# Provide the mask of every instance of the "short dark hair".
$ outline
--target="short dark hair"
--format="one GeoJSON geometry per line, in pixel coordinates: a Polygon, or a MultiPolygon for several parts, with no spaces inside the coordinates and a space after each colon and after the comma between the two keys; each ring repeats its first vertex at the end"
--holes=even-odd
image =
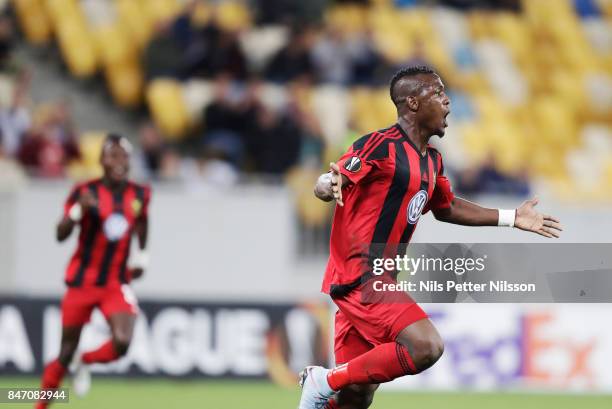
{"type": "Polygon", "coordinates": [[[395,86],[397,82],[406,77],[415,76],[421,74],[431,74],[438,75],[431,67],[424,65],[420,65],[418,66],[409,66],[401,69],[395,73],[390,82],[389,90],[392,101],[397,105],[396,96],[394,92],[395,86]]]}
{"type": "Polygon", "coordinates": [[[119,134],[115,133],[108,133],[103,143],[103,152],[107,146],[117,144],[124,148],[129,154],[132,150],[132,145],[127,138],[119,134]]]}

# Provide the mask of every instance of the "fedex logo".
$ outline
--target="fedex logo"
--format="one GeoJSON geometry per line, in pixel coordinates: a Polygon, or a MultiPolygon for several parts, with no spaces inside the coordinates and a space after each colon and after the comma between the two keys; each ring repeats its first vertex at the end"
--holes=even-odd
{"type": "MultiPolygon", "coordinates": [[[[430,370],[423,373],[420,385],[447,388],[450,384],[456,387],[468,386],[478,389],[518,386],[552,387],[590,390],[607,384],[612,389],[612,374],[609,368],[599,362],[601,355],[612,356],[610,349],[612,338],[603,339],[597,332],[572,329],[571,318],[552,309],[541,312],[524,311],[505,305],[488,305],[499,312],[490,314],[490,318],[481,319],[477,311],[464,314],[452,310],[456,307],[464,309],[462,305],[452,305],[447,309],[429,313],[445,340],[445,352],[443,358],[430,370]]],[[[482,305],[466,309],[479,309],[482,316],[482,305]]]]}

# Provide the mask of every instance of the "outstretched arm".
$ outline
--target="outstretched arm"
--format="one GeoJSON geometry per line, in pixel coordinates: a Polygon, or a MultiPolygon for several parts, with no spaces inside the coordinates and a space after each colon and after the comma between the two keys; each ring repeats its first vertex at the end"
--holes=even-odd
{"type": "MultiPolygon", "coordinates": [[[[490,208],[486,208],[463,199],[455,197],[452,201],[450,207],[443,209],[434,210],[434,215],[438,220],[450,223],[471,226],[496,226],[500,225],[500,210],[490,208]]],[[[552,216],[540,213],[534,208],[538,203],[538,199],[534,198],[526,201],[516,209],[513,222],[510,225],[525,231],[533,232],[549,238],[559,238],[559,232],[563,230],[558,219],[552,216]]]]}

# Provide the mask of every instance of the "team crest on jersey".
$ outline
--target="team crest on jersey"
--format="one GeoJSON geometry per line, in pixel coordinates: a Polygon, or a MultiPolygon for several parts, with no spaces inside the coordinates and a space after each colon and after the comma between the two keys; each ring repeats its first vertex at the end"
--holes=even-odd
{"type": "Polygon", "coordinates": [[[428,194],[426,190],[421,190],[416,193],[410,201],[408,206],[407,213],[407,219],[410,224],[414,224],[418,221],[427,202],[428,198],[428,194]]]}
{"type": "Polygon", "coordinates": [[[135,217],[137,217],[139,216],[142,209],[142,203],[140,200],[136,199],[134,199],[131,204],[133,212],[135,217]]]}
{"type": "Polygon", "coordinates": [[[104,222],[103,226],[103,230],[105,235],[109,241],[114,242],[120,240],[125,234],[129,228],[129,224],[127,220],[122,213],[112,213],[104,222]]]}
{"type": "Polygon", "coordinates": [[[346,160],[344,164],[344,168],[349,171],[354,173],[359,171],[362,167],[362,163],[360,158],[356,156],[354,156],[346,160]]]}

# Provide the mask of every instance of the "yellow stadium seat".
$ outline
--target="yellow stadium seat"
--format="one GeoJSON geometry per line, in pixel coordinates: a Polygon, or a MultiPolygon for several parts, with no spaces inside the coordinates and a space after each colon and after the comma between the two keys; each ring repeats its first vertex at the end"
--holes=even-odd
{"type": "Polygon", "coordinates": [[[331,7],[326,13],[325,18],[328,25],[349,34],[360,33],[366,25],[367,21],[367,8],[357,5],[342,5],[340,6],[331,7]]]}
{"type": "Polygon", "coordinates": [[[92,75],[96,72],[98,62],[96,56],[95,44],[88,31],[80,22],[65,20],[57,29],[57,37],[63,58],[72,74],[77,77],[87,77],[92,75]]]}
{"type": "Polygon", "coordinates": [[[219,26],[230,31],[245,29],[250,25],[251,18],[248,10],[244,4],[236,1],[225,1],[218,4],[216,11],[216,16],[219,26]]]}
{"type": "Polygon", "coordinates": [[[209,22],[213,15],[214,11],[212,6],[208,3],[202,2],[198,2],[195,6],[191,18],[191,22],[194,27],[203,27],[209,22]]]}
{"type": "Polygon", "coordinates": [[[488,17],[485,13],[479,11],[475,11],[468,14],[468,18],[467,20],[470,33],[470,37],[476,40],[482,39],[490,36],[490,30],[491,26],[488,17]]]}
{"type": "Polygon", "coordinates": [[[397,121],[397,110],[390,98],[388,89],[385,87],[377,90],[373,93],[371,103],[376,109],[376,114],[377,124],[375,129],[386,127],[397,121]]]}
{"type": "Polygon", "coordinates": [[[416,8],[411,8],[409,9],[398,11],[398,21],[405,35],[411,38],[429,38],[435,34],[430,22],[429,13],[426,9],[416,8]]]}
{"type": "Polygon", "coordinates": [[[99,57],[101,61],[105,66],[109,66],[123,63],[137,58],[136,47],[131,38],[121,25],[115,24],[114,25],[101,27],[95,30],[94,35],[96,42],[99,57]]]}
{"type": "Polygon", "coordinates": [[[117,12],[121,23],[129,34],[138,48],[144,48],[152,36],[153,30],[153,26],[152,22],[147,15],[142,9],[139,2],[134,0],[117,0],[115,3],[117,12]]]}
{"type": "Polygon", "coordinates": [[[351,121],[359,133],[364,134],[377,128],[378,124],[376,108],[372,99],[372,93],[369,89],[363,88],[357,88],[351,91],[350,102],[351,100],[351,121]]]}
{"type": "Polygon", "coordinates": [[[329,220],[330,212],[333,207],[315,197],[312,193],[314,182],[320,174],[320,169],[313,169],[295,168],[289,172],[286,178],[288,186],[293,190],[296,195],[297,214],[304,225],[311,227],[321,227],[329,220]]]}
{"type": "Polygon", "coordinates": [[[141,94],[143,87],[144,80],[141,68],[138,62],[135,60],[125,62],[121,64],[108,66],[105,71],[108,86],[116,104],[122,107],[129,108],[137,107],[141,101],[141,94]]]}
{"type": "Polygon", "coordinates": [[[155,122],[166,136],[171,139],[177,139],[184,135],[190,126],[189,119],[189,113],[183,98],[181,85],[177,81],[170,79],[155,79],[148,87],[146,93],[147,102],[151,113],[155,122]]]}
{"type": "Polygon", "coordinates": [[[102,168],[100,164],[100,156],[104,140],[106,136],[106,132],[98,131],[88,131],[81,134],[79,138],[79,146],[81,154],[81,160],[70,165],[68,169],[68,175],[75,179],[82,179],[102,176],[102,168]]]}
{"type": "Polygon", "coordinates": [[[43,7],[43,0],[14,0],[15,11],[20,25],[28,41],[34,44],[44,44],[50,41],[52,29],[51,23],[43,7]]]}
{"type": "Polygon", "coordinates": [[[85,25],[85,21],[78,0],[45,0],[45,7],[47,12],[54,24],[56,28],[65,20],[79,20],[85,25]]]}
{"type": "Polygon", "coordinates": [[[475,165],[484,162],[490,154],[490,148],[486,136],[486,132],[481,124],[473,122],[462,124],[459,128],[459,134],[461,135],[461,139],[465,147],[465,150],[469,156],[469,163],[475,165]]]}
{"type": "Polygon", "coordinates": [[[171,19],[177,15],[181,10],[181,5],[179,1],[175,0],[132,0],[135,1],[140,1],[140,8],[145,11],[151,21],[154,23],[161,21],[166,21],[171,19]]]}

